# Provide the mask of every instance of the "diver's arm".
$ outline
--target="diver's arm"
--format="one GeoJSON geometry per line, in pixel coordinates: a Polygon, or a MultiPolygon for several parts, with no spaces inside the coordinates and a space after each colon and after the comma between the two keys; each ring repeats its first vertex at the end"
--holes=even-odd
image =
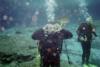
{"type": "Polygon", "coordinates": [[[95,29],[93,27],[92,32],[92,33],[96,38],[97,36],[95,29]]]}
{"type": "Polygon", "coordinates": [[[32,35],[32,39],[37,40],[38,40],[38,37],[37,33],[39,32],[34,32],[32,35]]]}
{"type": "Polygon", "coordinates": [[[66,30],[63,30],[64,34],[64,39],[68,39],[73,37],[72,33],[66,30]]]}
{"type": "Polygon", "coordinates": [[[38,30],[32,34],[32,39],[36,40],[40,40],[41,38],[42,33],[43,34],[41,29],[39,30],[38,30]]]}
{"type": "Polygon", "coordinates": [[[82,25],[83,24],[79,25],[78,29],[76,31],[77,35],[81,34],[80,33],[81,27],[82,25]]]}

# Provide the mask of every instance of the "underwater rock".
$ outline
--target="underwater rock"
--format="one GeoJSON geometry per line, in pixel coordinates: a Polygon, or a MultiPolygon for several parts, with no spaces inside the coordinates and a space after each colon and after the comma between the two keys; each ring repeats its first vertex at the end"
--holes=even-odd
{"type": "Polygon", "coordinates": [[[34,59],[34,58],[36,58],[31,55],[17,55],[16,53],[12,54],[8,54],[1,52],[0,53],[0,63],[3,64],[9,64],[14,61],[17,61],[19,63],[30,61],[34,59]]]}
{"type": "Polygon", "coordinates": [[[0,62],[3,64],[10,64],[13,60],[14,62],[15,56],[14,58],[15,54],[16,53],[12,54],[8,54],[1,52],[0,53],[0,62]]]}
{"type": "Polygon", "coordinates": [[[22,34],[22,32],[21,31],[17,31],[14,33],[18,34],[22,34]]]}
{"type": "Polygon", "coordinates": [[[33,60],[35,57],[34,57],[30,55],[25,55],[27,56],[23,55],[17,55],[16,61],[19,63],[20,63],[33,60]]]}
{"type": "Polygon", "coordinates": [[[7,35],[0,35],[0,39],[8,39],[11,38],[7,35]]]}

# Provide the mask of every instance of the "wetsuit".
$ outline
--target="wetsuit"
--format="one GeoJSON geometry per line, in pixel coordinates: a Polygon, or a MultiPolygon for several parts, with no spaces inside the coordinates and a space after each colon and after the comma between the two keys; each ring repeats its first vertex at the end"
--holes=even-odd
{"type": "Polygon", "coordinates": [[[54,67],[60,67],[60,55],[62,48],[62,44],[64,39],[68,39],[72,37],[72,33],[70,33],[70,32],[63,29],[61,31],[57,32],[53,32],[49,34],[45,33],[43,29],[41,29],[33,33],[32,38],[35,40],[39,40],[39,48],[41,59],[41,64],[42,62],[41,67],[51,67],[49,66],[54,67]]]}
{"type": "Polygon", "coordinates": [[[83,52],[82,57],[82,64],[86,63],[87,65],[89,62],[90,52],[91,48],[92,36],[92,35],[97,36],[95,32],[94,30],[93,32],[93,28],[92,25],[91,25],[87,23],[82,23],[79,27],[77,31],[78,36],[79,38],[78,39],[81,43],[82,48],[83,52]],[[86,35],[87,40],[85,41],[83,41],[79,39],[82,35],[83,39],[86,35]]]}

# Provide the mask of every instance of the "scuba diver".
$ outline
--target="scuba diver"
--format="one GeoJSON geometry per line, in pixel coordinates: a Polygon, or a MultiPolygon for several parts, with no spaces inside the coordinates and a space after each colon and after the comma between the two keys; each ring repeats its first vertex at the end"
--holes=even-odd
{"type": "Polygon", "coordinates": [[[89,17],[86,21],[86,23],[81,23],[81,24],[78,28],[77,30],[78,40],[81,44],[83,52],[82,57],[82,62],[83,66],[84,64],[88,65],[89,64],[89,60],[91,47],[91,43],[93,39],[92,40],[93,36],[93,34],[96,38],[97,36],[94,26],[93,28],[93,25],[90,18],[89,17]]]}
{"type": "Polygon", "coordinates": [[[66,39],[72,38],[73,34],[72,36],[72,33],[64,29],[62,29],[61,25],[57,23],[53,24],[49,23],[50,24],[46,24],[43,28],[36,31],[32,34],[32,39],[37,40],[39,41],[39,45],[38,48],[40,53],[41,61],[41,65],[40,63],[41,67],[60,67],[60,56],[62,48],[63,40],[66,39]]]}

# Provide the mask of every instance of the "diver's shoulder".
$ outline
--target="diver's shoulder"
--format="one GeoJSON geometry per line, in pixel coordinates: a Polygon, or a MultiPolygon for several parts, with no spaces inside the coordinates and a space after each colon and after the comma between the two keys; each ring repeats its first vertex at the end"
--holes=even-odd
{"type": "Polygon", "coordinates": [[[63,29],[59,32],[67,32],[69,30],[63,29]]]}

